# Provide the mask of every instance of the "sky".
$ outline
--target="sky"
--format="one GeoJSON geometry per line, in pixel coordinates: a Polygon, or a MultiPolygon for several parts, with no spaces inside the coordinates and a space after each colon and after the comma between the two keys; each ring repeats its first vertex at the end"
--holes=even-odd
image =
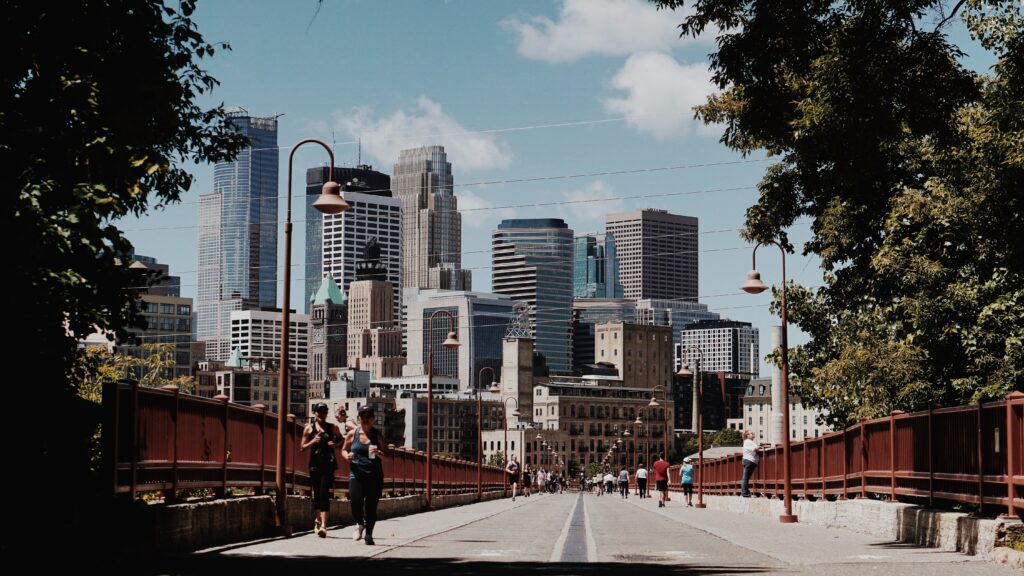
{"type": "MultiPolygon", "coordinates": [[[[362,161],[389,175],[400,149],[433,144],[446,146],[463,220],[463,267],[473,270],[473,290],[490,290],[490,234],[503,218],[563,217],[577,235],[602,231],[606,213],[654,207],[700,219],[699,300],[726,318],[753,323],[760,330],[761,372],[768,374],[769,327],[779,321],[768,312],[769,292],[754,297],[738,290],[750,268],[751,247],[739,235],[746,209],[757,201],[756,184],[771,160],[762,155],[741,157],[718,142],[722,128],[694,121],[692,108],[713,92],[706,56],[715,49],[713,36],[680,39],[677,27],[684,14],[660,10],[641,0],[475,1],[271,0],[200,0],[194,19],[208,42],[228,42],[232,48],[202,61],[204,66],[222,85],[199,102],[205,106],[239,106],[258,116],[279,115],[281,222],[284,218],[289,148],[303,138],[318,138],[332,144],[338,166],[356,166],[362,138],[362,161]]],[[[212,190],[213,166],[193,165],[194,184],[179,204],[121,224],[139,254],[155,257],[182,278],[182,296],[196,297],[199,195],[212,190]]],[[[292,307],[302,310],[304,271],[304,172],[329,160],[321,147],[305,146],[296,153],[293,180],[292,307]]],[[[802,255],[799,246],[810,237],[807,220],[788,230],[798,249],[786,262],[789,279],[812,286],[822,283],[818,257],[802,255]]],[[[777,251],[760,251],[759,268],[767,284],[779,283],[781,267],[777,251]]],[[[969,65],[984,67],[984,55],[968,49],[969,65]]],[[[808,337],[791,326],[790,344],[804,343],[808,337]]],[[[279,266],[283,265],[283,237],[279,242],[279,266]]]]}

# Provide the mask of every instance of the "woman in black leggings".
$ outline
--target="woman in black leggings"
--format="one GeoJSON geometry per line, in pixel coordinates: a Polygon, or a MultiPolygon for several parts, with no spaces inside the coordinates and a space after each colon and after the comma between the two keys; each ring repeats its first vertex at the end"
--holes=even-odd
{"type": "Polygon", "coordinates": [[[319,402],[314,408],[315,418],[305,429],[300,447],[303,451],[310,450],[309,469],[312,488],[314,515],[314,531],[320,538],[326,538],[327,534],[328,513],[330,509],[331,491],[334,484],[334,474],[337,467],[335,451],[341,442],[341,436],[337,428],[326,420],[328,412],[328,405],[319,402]]]}
{"type": "Polygon", "coordinates": [[[353,516],[357,523],[353,536],[354,540],[364,540],[367,545],[374,545],[373,531],[377,516],[377,508],[383,487],[383,471],[380,456],[386,455],[384,438],[380,431],[373,426],[374,412],[371,406],[364,406],[358,410],[359,427],[347,434],[341,455],[350,462],[349,497],[353,516]]]}

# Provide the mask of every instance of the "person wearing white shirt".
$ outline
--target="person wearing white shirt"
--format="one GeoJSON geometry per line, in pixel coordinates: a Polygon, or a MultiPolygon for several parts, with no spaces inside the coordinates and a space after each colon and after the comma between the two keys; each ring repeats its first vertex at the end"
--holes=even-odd
{"type": "Polygon", "coordinates": [[[639,464],[635,475],[636,477],[637,485],[640,499],[649,498],[647,487],[648,472],[642,463],[639,464]]]}
{"type": "Polygon", "coordinates": [[[749,480],[758,465],[759,457],[757,451],[758,445],[754,440],[754,432],[749,430],[744,432],[743,455],[743,472],[741,484],[741,497],[750,497],[749,486],[749,480]]]}

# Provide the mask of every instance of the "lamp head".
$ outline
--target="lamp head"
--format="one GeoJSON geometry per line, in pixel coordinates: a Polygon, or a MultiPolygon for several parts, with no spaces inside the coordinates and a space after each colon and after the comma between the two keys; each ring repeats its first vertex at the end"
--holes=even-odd
{"type": "Polygon", "coordinates": [[[758,294],[768,289],[768,286],[761,280],[759,271],[753,270],[748,273],[748,279],[741,287],[742,290],[750,294],[758,294]]]}
{"type": "Polygon", "coordinates": [[[340,194],[341,187],[337,182],[329,181],[323,185],[322,192],[312,206],[323,214],[338,214],[350,209],[350,206],[340,194]]]}

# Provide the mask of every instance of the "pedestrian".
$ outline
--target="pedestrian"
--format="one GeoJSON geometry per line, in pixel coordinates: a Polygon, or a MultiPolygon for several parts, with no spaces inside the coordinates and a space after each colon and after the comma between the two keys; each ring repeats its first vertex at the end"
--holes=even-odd
{"type": "Polygon", "coordinates": [[[522,485],[524,497],[530,497],[532,491],[531,488],[532,486],[534,473],[531,469],[530,465],[527,464],[523,472],[522,477],[522,485]]]}
{"type": "Polygon", "coordinates": [[[619,487],[620,495],[622,499],[628,499],[629,479],[629,473],[628,469],[624,466],[620,471],[618,477],[618,483],[619,487]]]}
{"type": "Polygon", "coordinates": [[[757,451],[758,445],[754,440],[754,431],[748,430],[743,433],[744,440],[743,447],[743,472],[741,484],[741,497],[750,497],[749,486],[749,480],[758,465],[759,457],[757,451]]]}
{"type": "Polygon", "coordinates": [[[694,480],[693,474],[694,470],[692,463],[692,458],[686,457],[680,469],[681,482],[687,506],[692,508],[692,500],[694,480]]]}
{"type": "Polygon", "coordinates": [[[347,434],[341,455],[350,462],[349,492],[352,514],[357,524],[353,534],[353,540],[364,540],[367,545],[374,545],[373,532],[377,517],[377,507],[382,493],[384,477],[381,456],[386,456],[386,442],[381,432],[373,426],[375,415],[372,406],[364,405],[358,411],[359,427],[347,434]]]}
{"type": "Polygon", "coordinates": [[[649,498],[647,492],[648,470],[645,468],[643,463],[639,463],[636,473],[636,480],[640,499],[649,498]]]}
{"type": "Polygon", "coordinates": [[[314,406],[314,420],[304,428],[300,449],[304,451],[309,450],[309,471],[312,490],[312,502],[314,514],[314,533],[321,538],[326,538],[328,517],[335,472],[337,465],[336,451],[342,440],[342,436],[334,425],[326,421],[328,413],[328,404],[319,403],[314,406]]]}
{"type": "Polygon", "coordinates": [[[663,507],[666,505],[668,486],[668,475],[669,463],[658,454],[652,467],[655,473],[656,488],[660,493],[660,498],[658,507],[663,507]]]}
{"type": "Polygon", "coordinates": [[[598,472],[591,478],[591,488],[596,490],[598,496],[601,496],[603,492],[602,479],[600,472],[598,472]]]}
{"type": "Polygon", "coordinates": [[[338,404],[335,413],[335,419],[341,434],[344,436],[349,432],[357,428],[358,424],[351,418],[347,416],[347,411],[344,404],[338,404]]]}
{"type": "Polygon", "coordinates": [[[613,485],[615,481],[615,477],[610,470],[606,470],[606,472],[603,478],[604,487],[607,494],[613,494],[613,485]]]}
{"type": "Polygon", "coordinates": [[[515,454],[512,454],[505,469],[507,476],[509,485],[511,486],[512,496],[512,500],[514,503],[516,496],[516,492],[520,477],[520,467],[515,454]]]}

